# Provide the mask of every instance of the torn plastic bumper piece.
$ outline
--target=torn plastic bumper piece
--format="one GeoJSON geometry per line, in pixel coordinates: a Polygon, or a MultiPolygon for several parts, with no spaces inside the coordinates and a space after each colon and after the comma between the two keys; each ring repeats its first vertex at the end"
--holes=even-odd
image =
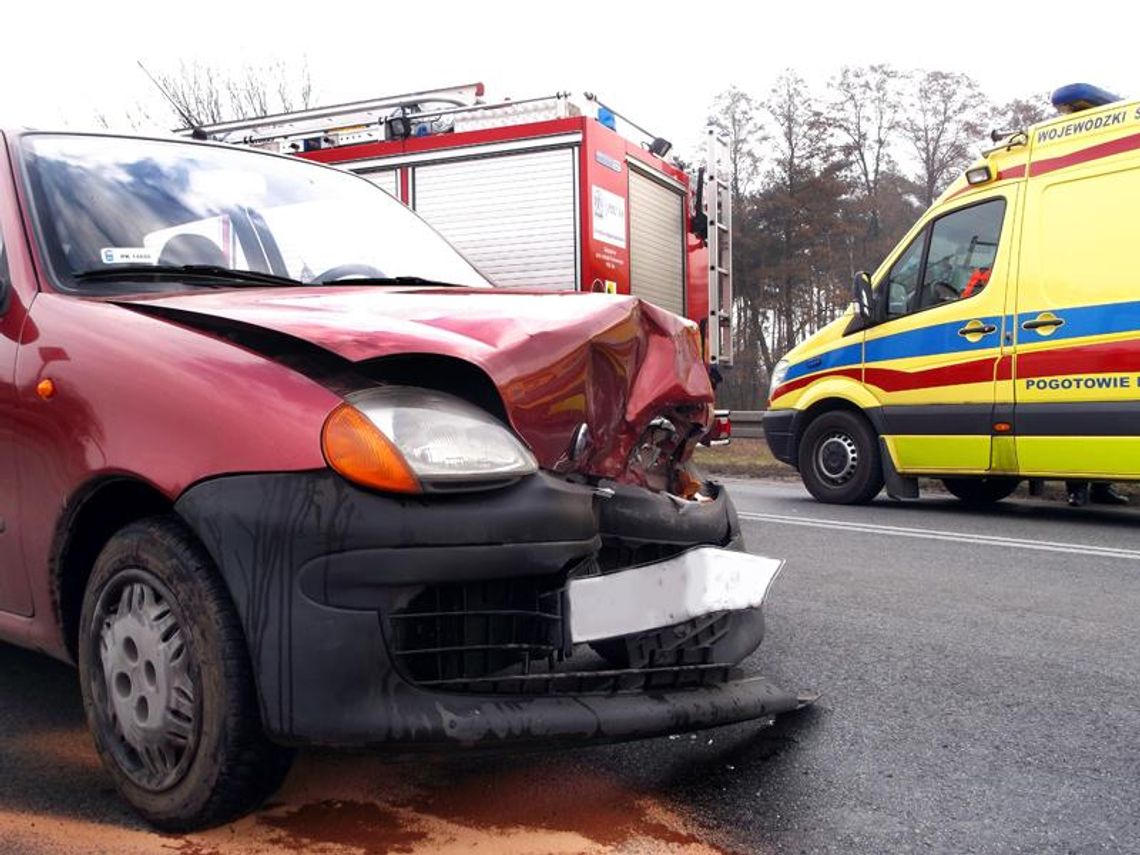
{"type": "Polygon", "coordinates": [[[595,695],[531,697],[516,699],[451,696],[437,699],[431,712],[425,716],[421,702],[413,702],[406,711],[398,704],[390,708],[395,720],[411,726],[387,732],[382,741],[386,745],[444,746],[457,744],[471,747],[499,743],[517,745],[563,745],[626,740],[682,732],[771,717],[806,707],[818,697],[813,694],[790,694],[760,677],[737,680],[713,687],[649,694],[640,693],[595,695]]]}

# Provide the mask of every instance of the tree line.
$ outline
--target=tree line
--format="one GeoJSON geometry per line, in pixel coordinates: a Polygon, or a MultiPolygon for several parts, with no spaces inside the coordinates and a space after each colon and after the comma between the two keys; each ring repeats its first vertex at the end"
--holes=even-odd
{"type": "Polygon", "coordinates": [[[786,70],[763,95],[732,86],[716,97],[708,121],[727,138],[733,169],[733,238],[735,363],[718,390],[719,405],[739,409],[761,409],[766,404],[768,379],[776,362],[792,346],[839,315],[849,302],[850,283],[856,271],[874,269],[921,213],[989,142],[991,131],[1014,131],[1050,116],[1052,112],[1045,95],[1030,96],[999,105],[992,102],[968,75],[943,71],[901,71],[882,64],[842,68],[821,91],[813,91],[797,71],[786,70]]]}

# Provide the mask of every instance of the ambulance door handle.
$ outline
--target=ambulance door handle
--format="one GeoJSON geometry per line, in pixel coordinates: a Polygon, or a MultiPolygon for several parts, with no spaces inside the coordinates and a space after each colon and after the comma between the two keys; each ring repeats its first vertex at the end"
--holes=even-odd
{"type": "Polygon", "coordinates": [[[992,324],[984,324],[976,321],[972,321],[957,331],[960,336],[967,337],[973,336],[979,338],[983,336],[991,334],[997,331],[997,327],[992,324]]]}
{"type": "Polygon", "coordinates": [[[1022,325],[1023,330],[1036,330],[1048,328],[1048,332],[1052,332],[1054,328],[1062,326],[1065,322],[1063,318],[1054,315],[1048,312],[1042,312],[1037,318],[1025,321],[1022,325]]]}

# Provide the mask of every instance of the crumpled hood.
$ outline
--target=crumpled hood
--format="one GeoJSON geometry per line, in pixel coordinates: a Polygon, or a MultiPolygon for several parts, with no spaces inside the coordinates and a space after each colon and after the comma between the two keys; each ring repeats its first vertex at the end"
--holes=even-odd
{"type": "Polygon", "coordinates": [[[254,325],[310,342],[355,363],[395,354],[431,353],[459,358],[481,367],[496,385],[515,429],[525,438],[544,467],[587,471],[605,477],[622,478],[631,452],[651,419],[682,409],[691,423],[707,426],[712,412],[713,393],[702,356],[696,325],[633,297],[571,292],[548,293],[479,289],[396,290],[383,287],[337,287],[233,290],[116,299],[120,305],[161,308],[254,325]],[[589,427],[592,444],[587,454],[572,466],[566,461],[572,435],[584,421],[589,427]]]}

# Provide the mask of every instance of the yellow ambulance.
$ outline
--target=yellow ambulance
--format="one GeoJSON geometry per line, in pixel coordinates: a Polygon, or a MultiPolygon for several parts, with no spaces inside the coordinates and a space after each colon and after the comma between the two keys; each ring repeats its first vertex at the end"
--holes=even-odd
{"type": "Polygon", "coordinates": [[[873,275],[858,274],[849,312],[789,352],[774,370],[764,431],[775,457],[797,467],[807,488],[818,500],[833,503],[866,503],[884,487],[897,499],[918,496],[918,476],[941,478],[955,496],[977,504],[1005,499],[1023,479],[1140,480],[1140,101],[1126,102],[1094,87],[1075,83],[1052,95],[1061,116],[999,140],[926,211],[873,275]]]}

